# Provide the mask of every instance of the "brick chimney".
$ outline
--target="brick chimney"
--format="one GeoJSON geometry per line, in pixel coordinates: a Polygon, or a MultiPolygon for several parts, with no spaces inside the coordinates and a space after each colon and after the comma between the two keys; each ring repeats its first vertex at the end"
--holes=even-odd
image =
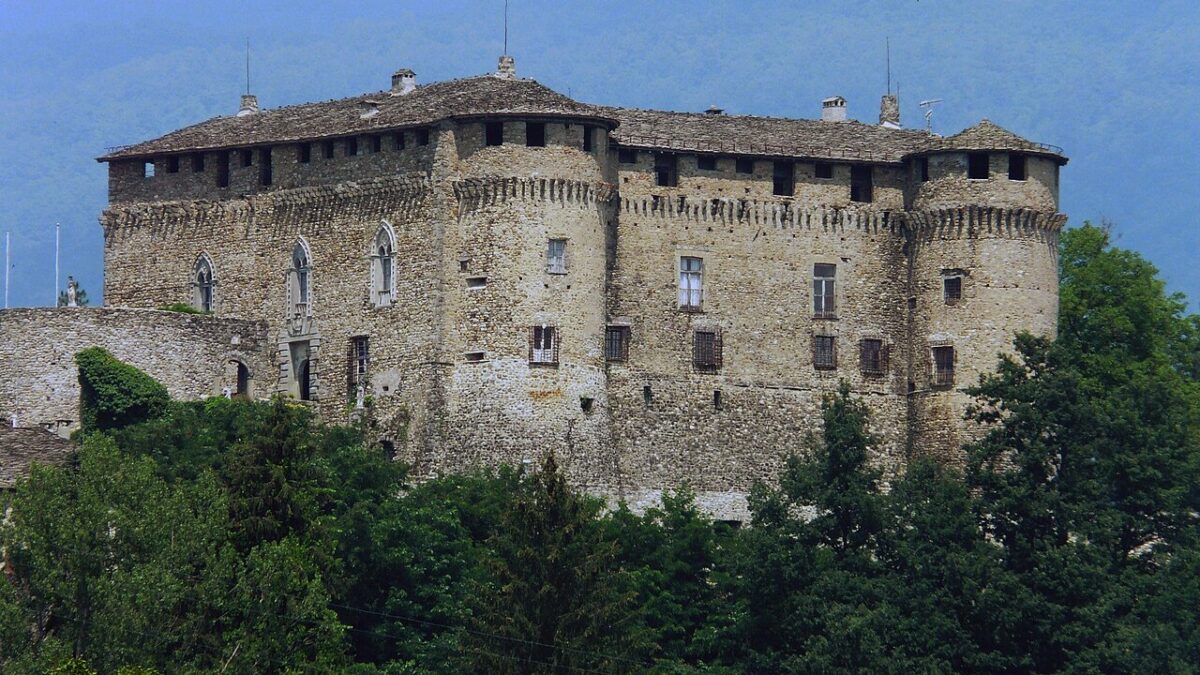
{"type": "Polygon", "coordinates": [[[416,89],[416,73],[410,69],[403,68],[393,74],[391,80],[391,95],[405,95],[416,89]]]}
{"type": "Polygon", "coordinates": [[[840,96],[833,96],[822,100],[822,121],[831,122],[842,122],[847,120],[846,99],[840,96]]]}
{"type": "Polygon", "coordinates": [[[251,94],[243,94],[240,98],[240,107],[237,116],[241,117],[258,113],[259,109],[256,95],[251,94]]]}
{"type": "Polygon", "coordinates": [[[889,94],[885,94],[881,99],[879,125],[890,128],[900,128],[900,109],[897,95],[889,94]]]}
{"type": "Polygon", "coordinates": [[[499,59],[498,68],[495,74],[496,77],[504,79],[516,79],[516,74],[515,61],[513,57],[508,55],[502,55],[499,59]]]}

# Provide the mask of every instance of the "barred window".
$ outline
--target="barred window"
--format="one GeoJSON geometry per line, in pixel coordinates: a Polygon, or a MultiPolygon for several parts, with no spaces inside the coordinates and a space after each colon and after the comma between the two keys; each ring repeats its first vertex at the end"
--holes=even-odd
{"type": "Polygon", "coordinates": [[[947,304],[953,304],[962,298],[962,277],[957,275],[949,275],[943,277],[943,283],[944,299],[947,304]]]}
{"type": "Polygon", "coordinates": [[[836,318],[836,300],[835,291],[836,265],[819,263],[814,265],[813,280],[813,290],[814,316],[818,318],[836,318]]]}
{"type": "Polygon", "coordinates": [[[836,340],[835,336],[823,335],[815,335],[813,338],[813,363],[815,368],[820,369],[835,369],[837,364],[836,357],[836,340]]]}
{"type": "Polygon", "coordinates": [[[955,355],[953,346],[939,346],[932,348],[933,370],[932,384],[936,387],[945,387],[952,386],[954,382],[955,355]]]}
{"type": "Polygon", "coordinates": [[[630,330],[628,326],[608,326],[606,330],[605,343],[605,352],[607,361],[626,361],[628,358],[628,351],[630,330]]]}
{"type": "Polygon", "coordinates": [[[548,241],[547,258],[547,272],[554,274],[565,274],[567,270],[566,265],[565,250],[567,239],[551,239],[548,241]]]}
{"type": "Polygon", "coordinates": [[[530,364],[558,365],[559,339],[555,326],[531,326],[529,334],[530,341],[529,354],[529,360],[530,364]]]}
{"type": "Polygon", "coordinates": [[[698,330],[694,332],[693,347],[693,364],[698,372],[715,372],[722,367],[722,341],[720,333],[714,330],[698,330]]]}
{"type": "Polygon", "coordinates": [[[884,375],[887,369],[888,353],[888,348],[881,339],[864,338],[860,343],[860,369],[864,374],[873,375],[884,375]]]}
{"type": "Polygon", "coordinates": [[[351,337],[350,350],[350,357],[348,379],[348,399],[360,408],[364,405],[366,394],[368,376],[369,356],[369,338],[365,336],[351,337]]]}
{"type": "Polygon", "coordinates": [[[679,273],[679,285],[678,298],[679,308],[686,311],[700,311],[702,304],[702,288],[703,258],[683,256],[680,260],[679,273]]]}

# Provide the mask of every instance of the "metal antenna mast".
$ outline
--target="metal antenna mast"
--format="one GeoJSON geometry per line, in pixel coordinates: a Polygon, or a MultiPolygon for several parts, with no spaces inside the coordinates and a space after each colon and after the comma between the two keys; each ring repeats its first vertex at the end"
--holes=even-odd
{"type": "Polygon", "coordinates": [[[4,300],[4,305],[5,309],[9,309],[9,293],[10,281],[11,259],[11,231],[6,232],[5,277],[4,300]]]}
{"type": "Polygon", "coordinates": [[[890,37],[885,37],[886,53],[887,84],[886,93],[890,95],[891,94],[890,77],[890,37]]]}
{"type": "Polygon", "coordinates": [[[931,99],[919,102],[919,106],[925,109],[924,117],[925,117],[927,129],[927,133],[932,133],[932,118],[935,104],[942,103],[943,99],[931,99]]]}
{"type": "Polygon", "coordinates": [[[60,238],[60,224],[56,222],[55,261],[55,286],[54,299],[52,307],[58,307],[59,287],[59,279],[60,271],[59,260],[60,238]]]}
{"type": "Polygon", "coordinates": [[[249,39],[247,36],[246,41],[246,93],[248,96],[251,92],[250,73],[250,46],[249,39]]]}
{"type": "Polygon", "coordinates": [[[506,56],[508,54],[508,50],[507,46],[508,40],[508,10],[509,4],[508,0],[505,0],[504,11],[504,48],[503,52],[506,56]]]}

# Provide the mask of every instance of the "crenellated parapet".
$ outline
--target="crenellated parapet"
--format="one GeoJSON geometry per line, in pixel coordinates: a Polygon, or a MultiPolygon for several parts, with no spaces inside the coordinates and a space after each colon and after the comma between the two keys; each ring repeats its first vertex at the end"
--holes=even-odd
{"type": "Polygon", "coordinates": [[[496,176],[464,179],[453,182],[454,195],[458,201],[460,214],[511,201],[535,201],[582,208],[589,208],[610,202],[615,193],[613,186],[609,183],[553,178],[513,177],[496,176]]]}
{"type": "Polygon", "coordinates": [[[619,199],[621,213],[644,217],[728,225],[743,224],[789,229],[793,228],[831,231],[860,230],[872,232],[899,232],[902,222],[902,214],[896,211],[865,208],[841,207],[823,205],[799,206],[791,201],[725,198],[679,197],[672,199],[650,196],[619,199]]]}
{"type": "Polygon", "coordinates": [[[1032,238],[1053,241],[1066,223],[1067,215],[1059,213],[1051,213],[1023,208],[964,206],[955,208],[929,209],[904,212],[903,217],[905,226],[915,240],[999,237],[1004,238],[1032,238]]]}
{"type": "Polygon", "coordinates": [[[100,217],[100,223],[108,234],[121,230],[147,228],[165,232],[181,226],[198,229],[230,222],[241,222],[251,228],[266,214],[270,214],[271,226],[298,227],[307,223],[317,224],[343,218],[378,218],[388,214],[415,212],[422,208],[431,192],[429,176],[422,172],[333,185],[298,188],[258,194],[230,200],[188,200],[128,203],[110,206],[100,217]]]}

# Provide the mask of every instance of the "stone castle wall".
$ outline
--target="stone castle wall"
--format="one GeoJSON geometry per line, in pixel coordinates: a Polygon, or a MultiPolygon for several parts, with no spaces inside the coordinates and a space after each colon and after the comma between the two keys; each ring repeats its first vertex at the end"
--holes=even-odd
{"type": "Polygon", "coordinates": [[[0,404],[7,425],[15,415],[19,427],[43,426],[65,436],[79,427],[79,384],[74,355],[87,347],[100,346],[152,376],[166,387],[173,399],[191,400],[220,395],[226,387],[237,391],[237,361],[250,371],[250,396],[268,395],[274,388],[274,360],[265,322],[151,310],[95,308],[0,309],[0,404]]]}

